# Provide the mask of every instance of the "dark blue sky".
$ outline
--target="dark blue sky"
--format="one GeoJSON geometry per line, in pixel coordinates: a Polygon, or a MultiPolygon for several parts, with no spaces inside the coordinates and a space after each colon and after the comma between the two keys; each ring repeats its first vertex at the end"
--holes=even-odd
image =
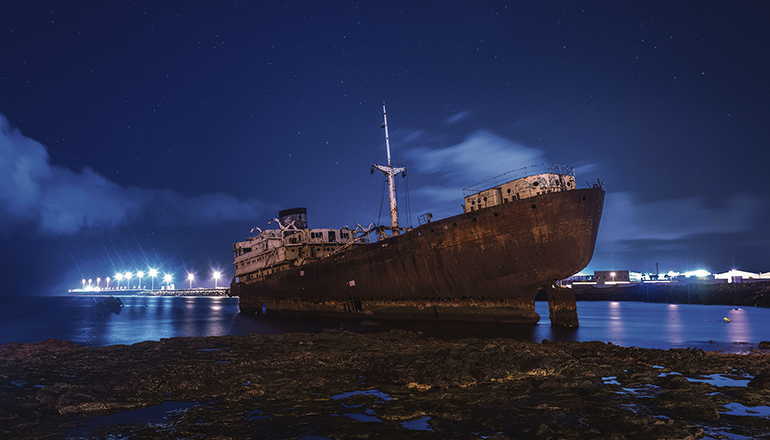
{"type": "Polygon", "coordinates": [[[408,166],[408,179],[400,181],[402,223],[417,225],[417,215],[430,211],[440,218],[461,212],[462,188],[509,170],[547,161],[576,167],[578,182],[605,180],[608,192],[595,258],[586,270],[627,269],[643,271],[696,269],[768,271],[770,267],[768,160],[770,37],[766,29],[770,7],[762,2],[733,3],[704,1],[662,2],[313,2],[132,2],[0,3],[0,232],[2,293],[20,293],[25,285],[42,294],[80,285],[80,280],[155,266],[172,273],[179,284],[190,270],[205,284],[213,267],[232,274],[232,243],[244,239],[253,226],[265,228],[278,209],[307,206],[311,228],[376,223],[380,211],[382,176],[368,174],[371,162],[385,162],[381,102],[386,101],[393,159],[408,166]],[[408,185],[411,213],[408,217],[403,192],[408,185]]]}

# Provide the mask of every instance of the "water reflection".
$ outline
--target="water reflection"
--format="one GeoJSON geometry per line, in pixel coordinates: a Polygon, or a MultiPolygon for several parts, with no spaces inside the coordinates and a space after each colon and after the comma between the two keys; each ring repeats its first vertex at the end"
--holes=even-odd
{"type": "Polygon", "coordinates": [[[679,305],[677,304],[667,304],[667,310],[665,327],[666,329],[666,334],[670,343],[675,346],[683,343],[683,325],[680,314],[679,305]]]}
{"type": "Polygon", "coordinates": [[[727,317],[731,320],[726,327],[728,338],[733,341],[738,342],[745,342],[752,341],[751,322],[751,318],[744,308],[733,308],[727,311],[727,317]]]}
{"type": "Polygon", "coordinates": [[[739,342],[756,344],[770,333],[770,309],[746,307],[655,304],[630,302],[577,302],[580,327],[570,329],[550,326],[546,301],[536,302],[536,312],[542,317],[538,325],[519,325],[495,323],[463,323],[396,321],[373,321],[297,318],[280,316],[272,313],[265,315],[239,315],[237,298],[183,297],[129,297],[121,297],[125,307],[116,314],[95,306],[93,298],[81,297],[16,298],[6,300],[5,307],[0,308],[0,344],[11,342],[33,342],[52,338],[67,339],[81,345],[97,346],[119,344],[131,344],[142,341],[181,336],[238,335],[253,333],[274,334],[293,332],[319,332],[329,328],[340,328],[361,333],[386,332],[392,329],[403,329],[442,339],[502,337],[539,342],[545,339],[557,341],[605,341],[620,345],[659,348],[693,347],[734,352],[748,351],[748,346],[739,342]]]}
{"type": "Polygon", "coordinates": [[[611,341],[619,345],[623,345],[625,342],[625,323],[622,311],[622,307],[620,302],[609,302],[609,307],[607,316],[608,322],[607,321],[608,329],[608,335],[611,341]]]}

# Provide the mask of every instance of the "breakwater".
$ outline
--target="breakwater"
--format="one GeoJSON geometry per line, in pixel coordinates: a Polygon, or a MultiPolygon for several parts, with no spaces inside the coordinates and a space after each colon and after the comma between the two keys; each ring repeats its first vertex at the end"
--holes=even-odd
{"type": "Polygon", "coordinates": [[[573,285],[577,301],[634,301],[658,303],[696,304],[707,305],[724,305],[770,307],[770,282],[734,283],[694,283],[685,284],[673,283],[644,283],[622,284],[601,287],[577,284],[573,285]]]}

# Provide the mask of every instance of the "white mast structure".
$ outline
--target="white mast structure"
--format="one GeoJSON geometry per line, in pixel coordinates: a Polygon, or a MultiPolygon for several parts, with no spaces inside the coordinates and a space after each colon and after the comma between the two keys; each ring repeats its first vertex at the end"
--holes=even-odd
{"type": "Polygon", "coordinates": [[[392,236],[395,236],[399,235],[398,214],[394,178],[395,175],[406,171],[406,167],[395,167],[391,166],[391,156],[390,152],[387,119],[385,107],[385,103],[383,101],[383,114],[384,122],[382,126],[385,130],[385,135],[387,154],[387,166],[383,165],[375,164],[372,165],[372,173],[374,169],[381,171],[388,179],[390,208],[391,216],[392,236]]]}

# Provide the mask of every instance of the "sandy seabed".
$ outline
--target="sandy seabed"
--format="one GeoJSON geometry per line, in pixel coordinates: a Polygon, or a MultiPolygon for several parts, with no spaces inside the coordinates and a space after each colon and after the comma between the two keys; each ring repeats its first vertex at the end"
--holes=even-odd
{"type": "Polygon", "coordinates": [[[0,429],[3,438],[197,439],[377,439],[381,438],[534,439],[627,439],[770,438],[770,354],[763,348],[753,348],[750,354],[728,354],[692,349],[659,350],[621,347],[600,342],[525,342],[502,338],[442,341],[397,329],[386,333],[359,334],[333,329],[317,334],[297,333],[269,336],[262,335],[179,338],[97,348],[82,347],[60,340],[0,346],[0,429]]]}

